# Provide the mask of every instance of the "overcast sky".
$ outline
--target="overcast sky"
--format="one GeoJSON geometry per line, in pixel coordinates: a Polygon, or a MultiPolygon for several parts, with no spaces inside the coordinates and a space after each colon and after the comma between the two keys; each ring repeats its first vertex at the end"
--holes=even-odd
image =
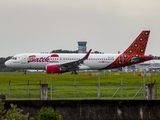
{"type": "Polygon", "coordinates": [[[87,50],[92,49],[95,51],[100,51],[106,53],[117,53],[117,51],[123,52],[133,41],[140,34],[142,30],[151,30],[151,31],[146,51],[146,54],[159,55],[160,57],[160,0],[0,0],[0,57],[12,56],[16,54],[30,52],[50,52],[53,50],[61,49],[66,50],[77,50],[78,46],[77,41],[87,41],[87,50]]]}

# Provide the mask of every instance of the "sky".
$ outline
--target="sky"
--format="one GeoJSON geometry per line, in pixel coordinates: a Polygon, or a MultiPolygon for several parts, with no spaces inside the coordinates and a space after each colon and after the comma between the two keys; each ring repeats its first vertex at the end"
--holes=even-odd
{"type": "Polygon", "coordinates": [[[78,46],[77,41],[87,41],[87,51],[92,48],[92,51],[98,51],[106,53],[117,53],[118,51],[122,52],[126,50],[128,47],[136,38],[141,32],[143,30],[149,30],[151,31],[149,39],[146,50],[146,55],[150,54],[160,56],[160,0],[0,0],[0,57],[6,57],[11,56],[22,53],[49,52],[53,50],[61,49],[66,50],[77,50],[78,46]]]}

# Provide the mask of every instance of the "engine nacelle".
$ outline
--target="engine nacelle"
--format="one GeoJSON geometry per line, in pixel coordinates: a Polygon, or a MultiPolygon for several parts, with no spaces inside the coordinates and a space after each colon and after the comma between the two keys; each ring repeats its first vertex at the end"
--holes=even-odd
{"type": "Polygon", "coordinates": [[[57,66],[49,65],[47,66],[46,67],[46,72],[49,74],[60,73],[61,71],[60,70],[60,66],[57,66]]]}

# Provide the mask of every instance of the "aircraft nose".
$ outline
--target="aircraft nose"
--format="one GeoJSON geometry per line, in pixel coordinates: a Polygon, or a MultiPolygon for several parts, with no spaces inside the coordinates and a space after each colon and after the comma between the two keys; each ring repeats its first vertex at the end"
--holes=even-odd
{"type": "Polygon", "coordinates": [[[5,67],[6,65],[8,68],[9,64],[9,61],[6,61],[5,63],[5,67]]]}

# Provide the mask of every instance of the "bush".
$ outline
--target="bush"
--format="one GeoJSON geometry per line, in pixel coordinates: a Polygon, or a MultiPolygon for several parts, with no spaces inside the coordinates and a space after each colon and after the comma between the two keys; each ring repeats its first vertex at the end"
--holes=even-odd
{"type": "Polygon", "coordinates": [[[42,107],[38,112],[37,119],[40,120],[63,120],[62,116],[60,115],[58,115],[58,111],[55,111],[53,108],[49,107],[42,107]]]}
{"type": "Polygon", "coordinates": [[[28,120],[29,113],[28,113],[25,115],[22,114],[23,110],[19,110],[21,109],[17,108],[17,105],[13,106],[15,105],[11,104],[11,109],[8,110],[5,116],[5,119],[8,120],[28,120]]]}
{"type": "Polygon", "coordinates": [[[3,118],[5,112],[4,105],[4,101],[3,103],[0,99],[0,120],[3,120],[4,116],[3,118]]]}
{"type": "MultiPolygon", "coordinates": [[[[13,106],[15,105],[11,104],[11,110],[10,108],[7,112],[4,108],[4,101],[3,103],[0,99],[0,120],[28,120],[29,113],[28,113],[25,115],[22,114],[23,110],[20,110],[18,107],[17,109],[17,105],[13,106]]],[[[32,120],[33,120],[33,118],[29,119],[32,120]]]]}

